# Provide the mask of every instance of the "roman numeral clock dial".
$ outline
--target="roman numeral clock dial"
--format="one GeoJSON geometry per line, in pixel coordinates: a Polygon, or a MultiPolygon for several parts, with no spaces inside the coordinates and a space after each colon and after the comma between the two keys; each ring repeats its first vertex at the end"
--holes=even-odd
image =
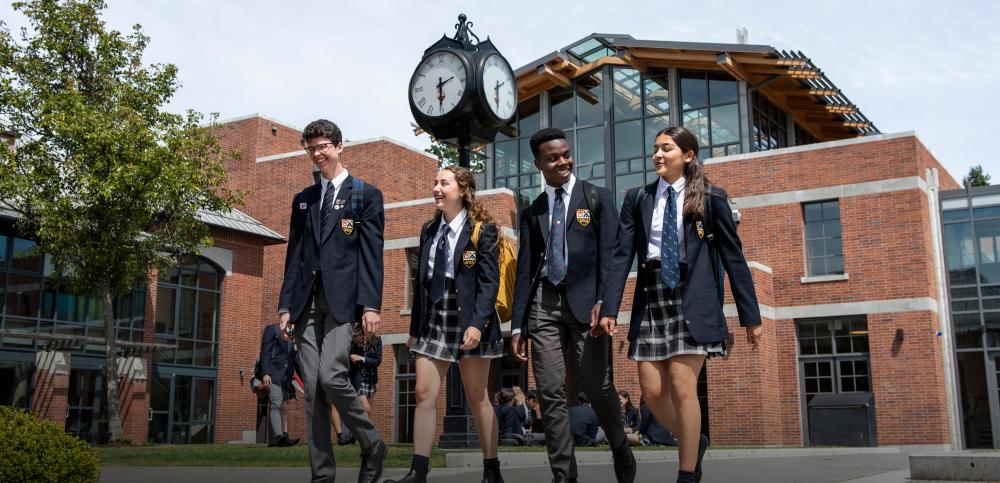
{"type": "Polygon", "coordinates": [[[410,95],[416,108],[424,115],[434,117],[443,116],[457,107],[466,90],[467,77],[465,65],[457,55],[449,52],[438,52],[424,59],[418,66],[414,74],[410,89],[410,95]]]}
{"type": "Polygon", "coordinates": [[[508,120],[513,117],[516,106],[516,88],[512,71],[508,63],[499,54],[491,54],[485,61],[482,73],[482,84],[487,104],[495,116],[501,120],[508,120]]]}

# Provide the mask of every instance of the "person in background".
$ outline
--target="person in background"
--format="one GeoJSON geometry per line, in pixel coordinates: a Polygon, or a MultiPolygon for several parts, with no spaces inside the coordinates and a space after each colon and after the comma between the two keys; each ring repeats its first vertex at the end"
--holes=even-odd
{"type": "Polygon", "coordinates": [[[290,336],[280,330],[278,324],[269,324],[263,331],[261,339],[260,362],[262,381],[258,390],[267,395],[269,400],[269,432],[268,446],[276,447],[293,446],[299,442],[299,438],[289,438],[287,434],[287,423],[285,415],[286,403],[293,395],[294,391],[291,386],[294,369],[292,343],[290,336]]]}
{"type": "Polygon", "coordinates": [[[604,434],[600,427],[600,422],[596,413],[590,404],[585,392],[581,391],[577,394],[578,404],[569,409],[570,425],[573,439],[576,446],[583,447],[595,446],[605,441],[604,434]]]}
{"type": "Polygon", "coordinates": [[[354,330],[350,356],[351,365],[350,376],[352,384],[358,392],[358,396],[367,414],[371,414],[371,398],[376,392],[378,381],[378,369],[382,361],[382,341],[379,335],[364,332],[359,324],[354,330]]]}
{"type": "Polygon", "coordinates": [[[497,394],[497,400],[496,413],[500,435],[499,444],[519,446],[524,444],[524,433],[517,407],[515,404],[516,400],[514,391],[509,388],[502,388],[497,394]]]}
{"type": "Polygon", "coordinates": [[[640,409],[641,419],[639,431],[640,436],[644,445],[662,445],[677,446],[677,440],[669,430],[660,423],[646,405],[644,398],[640,398],[640,409]]]}
{"type": "Polygon", "coordinates": [[[514,385],[512,389],[514,396],[514,407],[517,413],[522,428],[526,426],[530,427],[532,421],[531,418],[531,414],[526,405],[526,396],[520,386],[514,385]]]}
{"type": "Polygon", "coordinates": [[[641,445],[641,438],[639,434],[640,419],[639,412],[632,404],[628,391],[620,390],[618,394],[622,410],[623,422],[626,435],[631,446],[641,445]]]}

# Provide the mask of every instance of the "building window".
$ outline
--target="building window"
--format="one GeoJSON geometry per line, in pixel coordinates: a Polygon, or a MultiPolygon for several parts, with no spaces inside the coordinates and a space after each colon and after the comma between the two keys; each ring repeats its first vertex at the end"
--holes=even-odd
{"type": "Polygon", "coordinates": [[[741,149],[739,96],[737,82],[725,74],[705,72],[682,72],[680,89],[683,125],[693,131],[699,139],[701,158],[717,157],[740,153],[741,149]]]}
{"type": "Polygon", "coordinates": [[[807,275],[812,276],[844,274],[844,269],[839,208],[839,200],[831,200],[819,202],[803,204],[803,211],[805,230],[805,239],[807,263],[807,275]]]}
{"type": "Polygon", "coordinates": [[[416,288],[419,286],[419,247],[405,248],[405,253],[407,265],[407,271],[406,304],[405,303],[406,310],[411,310],[412,308],[416,288]]]}
{"type": "Polygon", "coordinates": [[[797,321],[797,330],[803,390],[807,403],[815,394],[828,393],[871,392],[869,352],[867,322],[864,317],[852,318],[824,319],[797,321]]]}
{"type": "Polygon", "coordinates": [[[540,128],[540,99],[536,97],[519,104],[516,118],[508,128],[498,133],[494,145],[494,186],[500,188],[505,187],[515,191],[522,206],[527,206],[536,194],[541,185],[541,175],[534,166],[534,157],[530,148],[530,137],[540,128]]]}
{"type": "Polygon", "coordinates": [[[20,409],[28,410],[31,408],[32,382],[35,370],[33,362],[21,361],[1,360],[0,365],[0,405],[9,406],[20,409]]]}
{"type": "Polygon", "coordinates": [[[604,127],[605,117],[605,83],[607,76],[605,70],[600,70],[575,80],[570,88],[550,90],[550,116],[551,126],[562,129],[566,134],[566,140],[574,157],[576,176],[600,186],[605,186],[605,131],[604,127]]]}
{"type": "Polygon", "coordinates": [[[158,356],[161,363],[191,366],[216,367],[219,317],[221,300],[221,283],[224,273],[206,261],[198,259],[183,264],[161,275],[158,283],[155,324],[156,342],[178,345],[177,351],[164,351],[158,356]]]}
{"type": "Polygon", "coordinates": [[[819,140],[807,130],[799,124],[795,122],[795,145],[798,146],[812,144],[819,142],[819,140]]]}
{"type": "Polygon", "coordinates": [[[622,203],[625,194],[629,189],[650,183],[657,177],[648,160],[651,156],[656,133],[670,126],[670,99],[669,78],[663,74],[644,76],[637,70],[629,68],[614,68],[613,73],[612,95],[613,99],[613,152],[614,186],[618,207],[622,203]]]}
{"type": "Polygon", "coordinates": [[[782,110],[772,103],[764,95],[756,93],[752,95],[753,103],[753,136],[751,145],[755,151],[762,151],[787,147],[787,116],[782,110]]]}
{"type": "Polygon", "coordinates": [[[396,443],[413,443],[413,425],[416,402],[415,390],[416,384],[415,359],[404,344],[398,344],[394,346],[396,358],[396,443]]]}

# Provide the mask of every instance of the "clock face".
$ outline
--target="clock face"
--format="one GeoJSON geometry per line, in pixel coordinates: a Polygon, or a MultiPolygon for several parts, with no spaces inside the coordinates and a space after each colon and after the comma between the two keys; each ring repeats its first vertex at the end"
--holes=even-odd
{"type": "Polygon", "coordinates": [[[492,54],[486,60],[483,71],[483,79],[482,88],[491,111],[500,119],[507,120],[513,117],[516,106],[516,88],[512,71],[509,65],[503,58],[496,54],[492,54]]]}
{"type": "Polygon", "coordinates": [[[421,62],[414,73],[410,89],[410,96],[417,109],[425,115],[434,117],[441,116],[450,112],[456,107],[464,95],[467,81],[465,64],[456,54],[444,51],[432,54],[421,62]]]}

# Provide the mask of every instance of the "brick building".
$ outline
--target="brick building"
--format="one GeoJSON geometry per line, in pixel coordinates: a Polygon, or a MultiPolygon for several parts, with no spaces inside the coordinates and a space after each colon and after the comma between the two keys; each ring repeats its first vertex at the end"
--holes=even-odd
{"type": "MultiPolygon", "coordinates": [[[[516,121],[486,149],[488,160],[480,195],[512,239],[515,211],[537,195],[541,177],[533,167],[526,139],[541,126],[564,128],[575,155],[577,176],[611,188],[620,201],[626,190],[654,180],[648,157],[652,134],[664,127],[683,123],[702,139],[701,157],[712,180],[731,194],[765,322],[765,338],[756,352],[748,351],[729,294],[725,310],[735,337],[729,357],[708,362],[700,387],[705,425],[715,445],[810,445],[830,441],[829,420],[872,436],[855,444],[950,444],[960,439],[948,302],[941,245],[938,190],[959,187],[913,133],[882,134],[806,56],[757,45],[641,41],[619,35],[592,35],[518,69],[519,107],[516,121]],[[871,401],[873,417],[865,416],[866,408],[842,408],[840,413],[809,403],[846,397],[871,401]]],[[[242,153],[227,165],[233,187],[251,190],[242,209],[264,234],[218,229],[218,245],[232,254],[232,271],[206,290],[189,280],[223,274],[216,263],[192,262],[190,271],[152,281],[133,325],[144,342],[185,342],[176,352],[142,357],[150,375],[136,374],[127,426],[134,441],[242,441],[256,428],[256,415],[247,386],[262,327],[275,321],[291,197],[314,180],[311,163],[299,145],[300,131],[283,123],[256,115],[221,123],[216,130],[223,144],[242,153]],[[215,339],[179,337],[184,299],[217,296],[221,295],[215,339]],[[198,364],[203,343],[217,349],[217,355],[198,364]],[[178,301],[160,305],[163,289],[178,301]]],[[[405,348],[419,228],[434,212],[430,191],[438,160],[396,141],[380,138],[347,142],[342,160],[351,172],[383,190],[386,206],[384,306],[382,310],[384,351],[373,419],[387,441],[410,441],[414,403],[414,363],[405,348]]],[[[75,384],[41,374],[67,372],[62,357],[73,352],[69,368],[82,358],[72,351],[44,351],[41,344],[12,349],[6,336],[0,354],[0,381],[24,382],[24,401],[52,419],[60,419],[59,392],[72,392],[75,384]]],[[[494,362],[494,386],[533,386],[530,369],[505,358],[494,362]]],[[[639,398],[635,364],[626,359],[627,344],[613,341],[616,384],[639,398]]],[[[441,415],[462,413],[461,391],[445,391],[439,407],[441,415]]],[[[290,408],[292,435],[304,435],[304,411],[298,401],[290,408]]],[[[9,268],[19,257],[13,237],[4,252],[9,268]]],[[[619,323],[627,325],[632,287],[628,287],[619,323]]],[[[3,330],[12,328],[8,294],[3,330]]],[[[66,423],[75,433],[79,431],[80,417],[66,423]]]]}

